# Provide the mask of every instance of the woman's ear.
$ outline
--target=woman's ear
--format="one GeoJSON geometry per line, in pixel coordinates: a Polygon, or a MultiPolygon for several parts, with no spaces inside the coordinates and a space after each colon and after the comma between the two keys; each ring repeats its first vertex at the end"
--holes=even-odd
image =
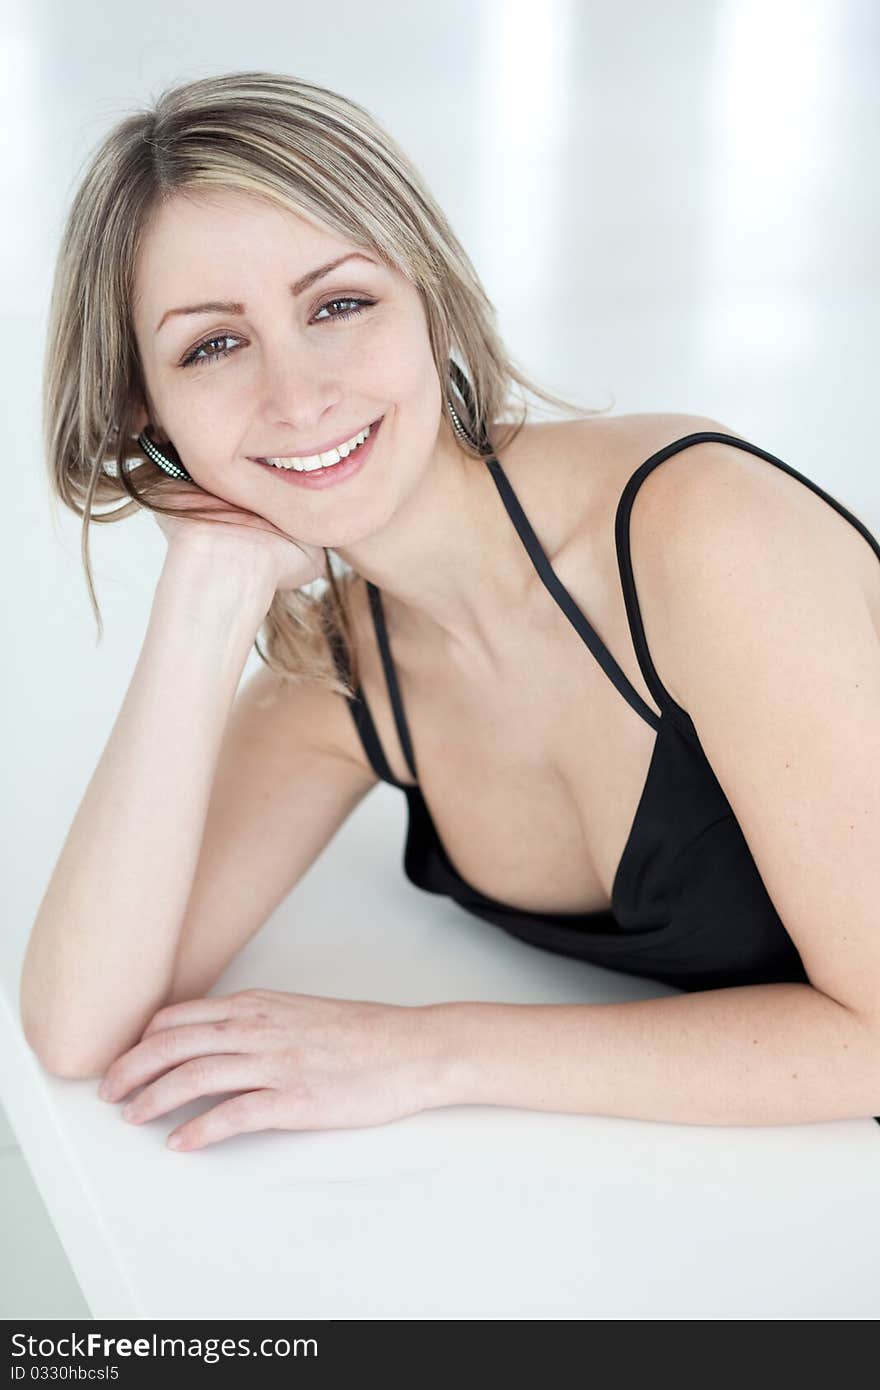
{"type": "Polygon", "coordinates": [[[135,438],[147,428],[151,438],[157,445],[162,445],[170,442],[168,435],[161,428],[151,421],[149,412],[144,408],[139,408],[133,418],[132,431],[132,437],[135,438]]]}
{"type": "Polygon", "coordinates": [[[148,428],[151,437],[159,444],[166,442],[170,439],[158,422],[158,414],[151,401],[149,392],[144,393],[143,385],[133,389],[133,397],[135,408],[132,417],[132,428],[133,438],[148,428]]]}

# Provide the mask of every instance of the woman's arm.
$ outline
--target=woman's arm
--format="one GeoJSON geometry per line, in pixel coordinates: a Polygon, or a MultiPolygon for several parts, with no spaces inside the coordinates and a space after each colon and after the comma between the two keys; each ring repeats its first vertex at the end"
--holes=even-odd
{"type": "Polygon", "coordinates": [[[164,1000],[171,980],[180,931],[196,867],[218,750],[247,655],[275,591],[268,575],[220,566],[202,554],[171,546],[158,583],[144,644],[121,710],[73,822],[38,911],[25,955],[20,992],[22,1023],[27,1041],[48,1067],[60,1074],[75,1061],[76,1039],[112,1053],[128,1044],[133,1026],[145,1022],[164,1000]]]}
{"type": "Polygon", "coordinates": [[[403,1006],[258,989],[171,1004],[158,1011],[131,1050],[113,1060],[98,1095],[116,1102],[142,1087],[121,1113],[138,1124],[207,1095],[238,1092],[175,1130],[184,1149],[198,1149],[236,1134],[265,1129],[312,1130],[382,1124],[420,1111],[456,1104],[490,1104],[537,1110],[703,1124],[778,1124],[867,1117],[880,1111],[880,1029],[807,985],[793,983],[743,987],[610,1005],[519,1005],[473,1002],[403,1006]]]}
{"type": "Polygon", "coordinates": [[[435,1035],[435,1055],[442,1057],[443,1084],[433,1104],[491,1104],[541,1110],[699,1124],[756,1125],[815,1122],[880,1115],[880,1022],[855,1013],[805,983],[776,983],[721,989],[606,1005],[528,1005],[458,1002],[429,1006],[435,1035]]]}

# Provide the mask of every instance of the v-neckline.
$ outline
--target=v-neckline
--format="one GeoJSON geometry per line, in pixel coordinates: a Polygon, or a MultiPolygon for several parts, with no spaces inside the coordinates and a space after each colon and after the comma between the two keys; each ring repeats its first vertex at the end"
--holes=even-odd
{"type": "MultiPolygon", "coordinates": [[[[492,454],[483,458],[492,475],[503,503],[545,587],[624,699],[655,731],[655,740],[629,832],[614,875],[609,907],[587,911],[563,912],[548,911],[537,914],[550,920],[572,923],[612,911],[625,863],[636,833],[641,810],[646,801],[659,746],[663,720],[641,697],[553,568],[499,460],[492,454]]],[[[389,637],[381,590],[368,579],[366,585],[373,623],[399,742],[413,782],[404,783],[389,773],[389,780],[420,803],[448,872],[486,905],[507,912],[516,913],[524,910],[490,897],[470,885],[453,863],[442,841],[421,787],[414,747],[401,693],[389,637]]]]}

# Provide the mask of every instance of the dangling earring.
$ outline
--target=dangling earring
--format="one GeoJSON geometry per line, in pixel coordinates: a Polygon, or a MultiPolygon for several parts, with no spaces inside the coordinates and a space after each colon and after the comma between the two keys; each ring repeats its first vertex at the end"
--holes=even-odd
{"type": "Polygon", "coordinates": [[[463,442],[473,448],[473,441],[466,430],[451,401],[447,396],[447,407],[451,422],[456,433],[463,442]]]}
{"type": "MultiPolygon", "coordinates": [[[[461,441],[485,456],[493,453],[492,446],[485,429],[482,431],[480,439],[475,437],[462,421],[451,399],[451,394],[447,392],[446,401],[447,409],[455,432],[461,441]]],[[[475,414],[473,390],[465,374],[454,360],[450,357],[449,364],[450,387],[456,388],[466,405],[472,420],[475,414]]]]}
{"type": "Polygon", "coordinates": [[[174,478],[190,481],[194,481],[184,467],[173,445],[169,441],[168,447],[174,455],[174,460],[169,458],[159,450],[156,444],[152,441],[144,430],[137,437],[136,441],[152,461],[167,474],[174,478]]]}

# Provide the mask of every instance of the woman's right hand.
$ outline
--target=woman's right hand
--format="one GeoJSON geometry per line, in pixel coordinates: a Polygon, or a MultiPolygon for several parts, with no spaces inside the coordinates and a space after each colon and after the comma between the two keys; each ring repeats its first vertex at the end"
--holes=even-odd
{"type": "Polygon", "coordinates": [[[323,547],[295,540],[258,514],[243,510],[190,482],[170,479],[151,490],[150,498],[175,509],[178,515],[172,516],[158,512],[151,513],[168,541],[169,551],[189,550],[216,558],[227,570],[230,564],[240,564],[249,577],[257,570],[278,591],[299,589],[325,574],[325,557],[323,547]],[[189,511],[209,513],[211,521],[185,515],[189,511]]]}

